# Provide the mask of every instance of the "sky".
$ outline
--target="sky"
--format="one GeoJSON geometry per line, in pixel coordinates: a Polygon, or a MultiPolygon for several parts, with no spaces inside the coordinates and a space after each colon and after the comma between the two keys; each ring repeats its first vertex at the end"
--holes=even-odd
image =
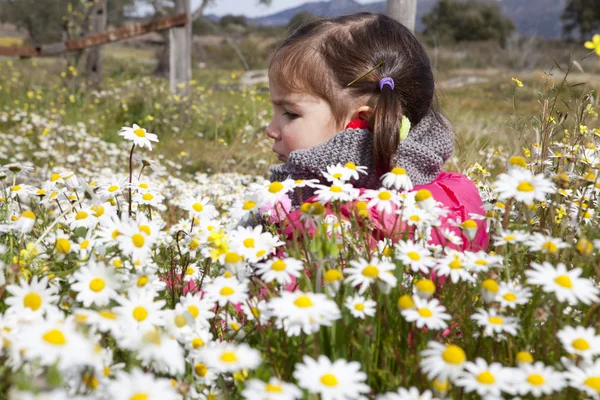
{"type": "MultiPolygon", "coordinates": [[[[319,1],[317,0],[272,0],[271,6],[258,5],[258,0],[216,0],[216,4],[208,8],[207,8],[206,14],[215,14],[220,16],[228,14],[245,15],[249,17],[254,17],[268,15],[306,3],[319,1]]],[[[192,0],[193,7],[198,5],[202,0],[192,0]]],[[[361,3],[367,3],[376,1],[378,0],[357,0],[361,3]]]]}

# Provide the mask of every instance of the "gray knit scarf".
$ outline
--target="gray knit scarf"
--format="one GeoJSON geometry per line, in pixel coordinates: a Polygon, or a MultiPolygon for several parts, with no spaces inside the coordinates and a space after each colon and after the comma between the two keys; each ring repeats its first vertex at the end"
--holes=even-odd
{"type": "MultiPolygon", "coordinates": [[[[287,163],[270,167],[270,181],[282,181],[288,178],[299,180],[318,179],[322,184],[327,183],[320,171],[326,171],[327,166],[352,162],[359,166],[367,166],[367,174],[360,174],[359,179],[351,182],[356,188],[377,189],[381,186],[372,158],[373,139],[371,131],[364,129],[346,129],[322,144],[308,149],[295,150],[289,154],[287,163]]],[[[407,137],[399,144],[394,160],[394,164],[405,169],[414,185],[427,184],[434,180],[440,172],[444,163],[452,154],[454,150],[454,139],[451,125],[446,118],[431,111],[417,124],[412,127],[407,137]]],[[[302,192],[302,199],[305,200],[314,195],[314,189],[305,187],[302,192]]],[[[292,195],[292,202],[294,209],[299,206],[297,197],[292,195]]]]}

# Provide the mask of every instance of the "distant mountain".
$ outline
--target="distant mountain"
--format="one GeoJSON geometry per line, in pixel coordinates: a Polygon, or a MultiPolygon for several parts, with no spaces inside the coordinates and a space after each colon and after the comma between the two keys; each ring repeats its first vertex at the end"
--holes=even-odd
{"type": "MultiPolygon", "coordinates": [[[[518,33],[522,35],[535,35],[550,38],[560,38],[562,28],[560,18],[566,0],[482,0],[486,1],[499,1],[504,14],[515,21],[518,33]]],[[[326,17],[331,17],[364,11],[382,13],[386,12],[386,1],[364,4],[359,3],[353,0],[333,0],[308,3],[266,16],[249,20],[257,25],[270,26],[286,25],[294,15],[300,12],[308,12],[326,17]]],[[[430,10],[437,0],[417,0],[417,30],[423,31],[422,16],[430,10]]],[[[214,18],[216,16],[208,16],[214,18]]]]}

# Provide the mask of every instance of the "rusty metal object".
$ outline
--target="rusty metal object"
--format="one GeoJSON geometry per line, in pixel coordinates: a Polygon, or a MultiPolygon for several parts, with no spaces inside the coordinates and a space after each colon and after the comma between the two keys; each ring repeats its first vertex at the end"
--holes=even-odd
{"type": "Polygon", "coordinates": [[[143,35],[151,32],[165,30],[185,25],[188,19],[186,14],[178,14],[154,20],[143,24],[135,24],[106,32],[87,36],[77,39],[46,45],[30,47],[4,47],[0,46],[0,56],[36,57],[43,56],[54,56],[65,52],[82,50],[143,35]]]}

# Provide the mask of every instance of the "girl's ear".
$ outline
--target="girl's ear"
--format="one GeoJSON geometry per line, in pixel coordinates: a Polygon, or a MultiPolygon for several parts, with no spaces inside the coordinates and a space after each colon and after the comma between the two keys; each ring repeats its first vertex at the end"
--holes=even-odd
{"type": "Polygon", "coordinates": [[[370,117],[373,110],[370,106],[364,105],[359,107],[354,111],[352,115],[351,120],[361,120],[368,121],[370,117]]]}

